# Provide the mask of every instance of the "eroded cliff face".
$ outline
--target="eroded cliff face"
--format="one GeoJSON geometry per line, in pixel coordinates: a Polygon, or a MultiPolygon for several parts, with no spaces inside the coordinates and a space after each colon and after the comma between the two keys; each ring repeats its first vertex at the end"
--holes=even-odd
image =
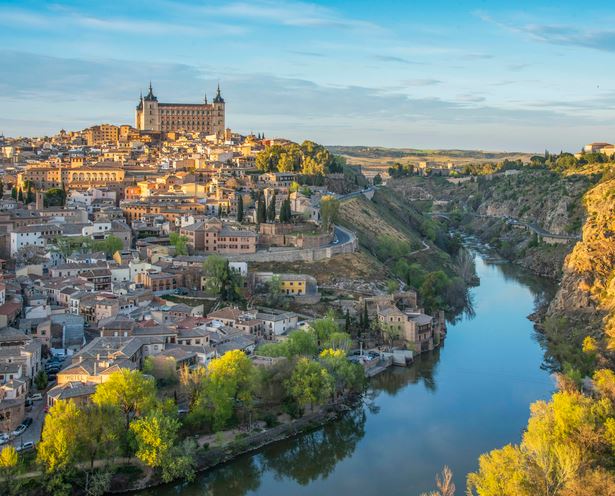
{"type": "Polygon", "coordinates": [[[565,260],[561,286],[549,309],[551,315],[563,314],[570,315],[578,314],[597,315],[604,318],[605,345],[612,348],[615,343],[615,178],[600,183],[588,191],[583,198],[586,211],[586,219],[583,226],[582,237],[565,260]]]}

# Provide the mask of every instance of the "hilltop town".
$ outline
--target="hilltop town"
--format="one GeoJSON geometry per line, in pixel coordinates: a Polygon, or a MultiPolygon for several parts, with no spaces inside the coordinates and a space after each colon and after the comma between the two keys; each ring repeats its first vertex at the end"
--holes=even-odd
{"type": "MultiPolygon", "coordinates": [[[[39,444],[48,413],[60,402],[89,405],[99,389],[122,374],[138,373],[151,378],[173,398],[176,411],[191,414],[193,406],[180,375],[205,369],[225,357],[247,356],[255,369],[270,369],[299,354],[316,356],[329,349],[361,370],[361,376],[372,376],[393,364],[406,365],[419,353],[435,349],[445,336],[444,312],[432,305],[427,314],[415,289],[401,280],[382,284],[366,283],[359,289],[341,285],[333,305],[330,286],[323,290],[318,267],[335,269],[337,261],[358,255],[360,242],[351,222],[338,222],[342,203],[371,199],[377,188],[355,169],[317,143],[265,138],[263,133],[240,135],[225,126],[225,103],[219,87],[211,104],[160,104],[151,86],[135,108],[135,126],[102,124],[79,131],[61,131],[52,137],[0,139],[0,239],[0,440],[26,452],[39,444]],[[315,339],[306,352],[289,351],[304,335],[315,339]],[[300,268],[309,265],[311,273],[301,273],[300,268]]],[[[307,404],[297,397],[295,402],[302,410],[307,404]]]]}

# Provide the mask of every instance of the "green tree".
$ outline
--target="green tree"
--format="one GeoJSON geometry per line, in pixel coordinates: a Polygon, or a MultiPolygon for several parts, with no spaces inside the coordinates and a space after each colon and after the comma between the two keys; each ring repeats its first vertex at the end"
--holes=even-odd
{"type": "Polygon", "coordinates": [[[11,189],[11,197],[16,200],[18,199],[18,196],[17,189],[14,185],[11,189]]]}
{"type": "Polygon", "coordinates": [[[175,246],[175,255],[188,255],[187,241],[187,237],[181,235],[175,232],[171,232],[169,235],[169,240],[171,245],[175,246]]]}
{"type": "Polygon", "coordinates": [[[153,410],[147,416],[134,420],[130,425],[130,429],[135,436],[137,446],[136,455],[142,462],[151,467],[156,468],[162,467],[168,459],[177,438],[177,434],[181,425],[179,421],[175,418],[170,417],[159,410],[153,410]]]}
{"type": "Polygon", "coordinates": [[[149,356],[144,359],[143,372],[154,377],[161,386],[166,386],[178,383],[177,364],[174,357],[149,356]]]}
{"type": "Polygon", "coordinates": [[[197,417],[203,417],[210,421],[214,430],[219,430],[226,426],[240,404],[247,412],[251,409],[257,376],[252,362],[242,351],[233,350],[226,353],[220,358],[212,360],[207,368],[207,374],[203,382],[203,391],[199,396],[192,414],[197,417]]]}
{"type": "Polygon", "coordinates": [[[328,341],[332,334],[339,332],[339,328],[332,313],[328,313],[325,317],[311,321],[310,328],[315,335],[317,339],[319,345],[323,345],[324,343],[328,341]]]}
{"type": "Polygon", "coordinates": [[[117,237],[113,235],[110,235],[106,238],[96,243],[94,247],[95,249],[103,251],[107,256],[111,256],[117,252],[122,250],[124,246],[122,240],[117,237]]]}
{"type": "Polygon", "coordinates": [[[282,203],[279,215],[279,219],[281,223],[286,223],[290,221],[292,217],[292,215],[290,199],[286,198],[282,203]]]}
{"type": "Polygon", "coordinates": [[[227,260],[220,256],[213,254],[214,255],[209,255],[203,264],[203,270],[206,281],[205,285],[207,293],[214,295],[218,295],[220,294],[225,283],[228,278],[228,273],[227,260]]]}
{"type": "Polygon", "coordinates": [[[266,207],[264,193],[260,190],[257,202],[256,211],[256,221],[258,224],[265,223],[267,215],[266,214],[266,207]]]}
{"type": "Polygon", "coordinates": [[[323,227],[327,230],[331,228],[331,227],[335,222],[339,213],[339,201],[333,197],[325,194],[321,200],[320,206],[322,223],[323,227]]]}
{"type": "Polygon", "coordinates": [[[66,198],[66,193],[63,189],[59,188],[51,188],[45,192],[44,198],[44,202],[45,206],[64,206],[66,198]]]}
{"type": "Polygon", "coordinates": [[[276,213],[276,194],[274,193],[270,199],[268,204],[267,206],[266,215],[267,221],[271,223],[275,221],[276,213]]]}
{"type": "Polygon", "coordinates": [[[46,415],[40,442],[37,448],[37,460],[45,469],[47,473],[64,472],[72,468],[77,460],[79,455],[78,433],[84,419],[83,413],[72,400],[66,401],[60,400],[55,402],[46,415]]]}
{"type": "Polygon", "coordinates": [[[268,343],[259,346],[257,350],[258,355],[273,357],[285,357],[290,358],[296,356],[303,356],[312,357],[316,355],[318,350],[318,346],[315,333],[311,330],[306,331],[300,330],[296,330],[289,333],[288,338],[284,341],[276,343],[268,343]]]}
{"type": "Polygon", "coordinates": [[[320,361],[327,369],[333,378],[334,392],[334,396],[338,397],[348,392],[360,393],[364,388],[366,384],[364,372],[361,365],[348,361],[345,350],[327,348],[320,353],[319,357],[320,361]]]}
{"type": "Polygon", "coordinates": [[[17,478],[20,466],[19,456],[14,446],[10,445],[4,446],[0,452],[0,476],[3,480],[2,485],[4,489],[3,495],[9,496],[18,495],[20,487],[20,482],[17,478]]]}
{"type": "Polygon", "coordinates": [[[18,188],[17,199],[20,202],[24,202],[24,195],[22,190],[18,188]]]}
{"type": "Polygon", "coordinates": [[[244,216],[244,210],[243,195],[239,194],[237,198],[237,212],[236,219],[239,223],[243,222],[244,216]]]}
{"type": "Polygon", "coordinates": [[[120,453],[123,430],[123,420],[118,408],[106,405],[102,406],[91,403],[82,407],[83,421],[76,427],[78,431],[78,444],[80,448],[81,458],[88,462],[86,470],[86,480],[85,489],[87,494],[101,494],[106,491],[110,482],[109,474],[105,471],[97,472],[95,468],[95,460],[112,457],[120,453]]]}
{"type": "Polygon", "coordinates": [[[378,173],[373,179],[373,183],[374,185],[378,185],[382,184],[382,178],[380,174],[378,173]]]}
{"type": "Polygon", "coordinates": [[[288,393],[302,409],[309,406],[312,411],[314,406],[322,404],[334,393],[334,387],[333,380],[330,374],[324,366],[307,358],[303,357],[298,360],[294,370],[291,376],[286,383],[288,393]]]}
{"type": "Polygon", "coordinates": [[[142,415],[151,409],[156,403],[156,390],[154,380],[137,370],[120,369],[122,370],[112,373],[107,381],[97,386],[95,393],[92,397],[92,401],[100,407],[111,406],[118,408],[121,412],[124,418],[125,424],[125,430],[128,431],[131,420],[136,416],[142,415]]]}
{"type": "Polygon", "coordinates": [[[48,383],[48,378],[46,372],[43,370],[39,370],[34,379],[34,383],[35,385],[38,390],[43,390],[47,387],[48,383]]]}

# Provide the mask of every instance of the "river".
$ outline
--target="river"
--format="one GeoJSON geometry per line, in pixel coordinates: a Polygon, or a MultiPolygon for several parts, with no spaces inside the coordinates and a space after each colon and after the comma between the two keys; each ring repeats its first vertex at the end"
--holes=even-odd
{"type": "Polygon", "coordinates": [[[477,255],[476,262],[480,285],[471,290],[475,316],[465,316],[450,326],[446,341],[438,351],[421,356],[411,368],[395,368],[373,379],[365,405],[323,428],[271,446],[199,475],[192,484],[171,485],[142,492],[142,496],[180,496],[299,495],[340,496],[348,494],[414,496],[434,488],[434,476],[446,463],[453,469],[458,495],[465,494],[465,475],[476,468],[478,456],[482,453],[509,443],[519,441],[528,418],[530,402],[549,397],[555,386],[549,372],[541,368],[543,353],[532,324],[526,317],[534,310],[538,301],[552,296],[553,284],[525,274],[511,264],[489,264],[477,255]]]}

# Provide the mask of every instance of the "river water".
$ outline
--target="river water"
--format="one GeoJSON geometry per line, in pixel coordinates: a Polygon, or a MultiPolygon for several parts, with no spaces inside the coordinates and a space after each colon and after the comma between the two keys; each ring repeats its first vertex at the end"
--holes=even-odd
{"type": "Polygon", "coordinates": [[[450,327],[443,347],[433,353],[422,355],[411,368],[395,368],[373,379],[366,404],[333,423],[297,438],[281,442],[202,474],[191,484],[171,485],[144,491],[141,495],[172,496],[300,495],[339,496],[350,494],[414,496],[434,488],[434,476],[446,463],[454,471],[458,495],[465,494],[465,475],[476,468],[480,453],[518,441],[527,422],[530,402],[549,397],[555,386],[549,372],[541,368],[543,352],[531,322],[525,317],[535,309],[536,303],[552,295],[553,285],[536,277],[529,276],[510,264],[489,264],[477,255],[476,263],[481,285],[471,290],[475,316],[465,316],[450,327]]]}

